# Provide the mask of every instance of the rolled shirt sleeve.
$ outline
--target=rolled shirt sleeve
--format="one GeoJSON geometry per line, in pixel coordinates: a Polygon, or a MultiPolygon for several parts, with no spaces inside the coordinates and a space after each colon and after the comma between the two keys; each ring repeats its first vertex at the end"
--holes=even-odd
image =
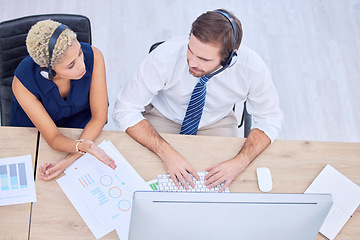
{"type": "Polygon", "coordinates": [[[253,123],[252,128],[256,128],[263,131],[270,139],[272,143],[277,137],[281,129],[281,125],[283,118],[283,114],[279,107],[279,97],[271,78],[271,75],[266,65],[264,64],[259,72],[256,73],[251,81],[250,88],[248,93],[247,102],[247,108],[248,112],[252,115],[253,119],[253,123]]]}

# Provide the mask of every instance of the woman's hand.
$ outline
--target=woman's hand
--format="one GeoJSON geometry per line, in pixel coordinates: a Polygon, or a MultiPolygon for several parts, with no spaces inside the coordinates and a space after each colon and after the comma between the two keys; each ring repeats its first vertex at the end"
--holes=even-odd
{"type": "MultiPolygon", "coordinates": [[[[54,164],[52,163],[47,163],[43,166],[39,167],[38,175],[40,179],[46,180],[50,180],[58,176],[69,166],[77,159],[81,156],[80,153],[71,153],[54,164]]],[[[109,156],[105,152],[105,151],[98,147],[90,140],[86,140],[81,142],[78,146],[81,151],[90,153],[101,161],[106,165],[113,169],[117,167],[114,160],[109,156]]]]}
{"type": "Polygon", "coordinates": [[[40,166],[38,170],[38,175],[40,179],[46,180],[50,180],[58,176],[59,175],[69,166],[77,159],[81,156],[79,153],[73,153],[69,154],[64,158],[55,163],[56,164],[51,163],[47,163],[43,166],[40,166]]]}
{"type": "Polygon", "coordinates": [[[95,157],[99,159],[101,161],[106,165],[113,169],[114,169],[117,167],[114,160],[109,156],[105,153],[106,152],[94,144],[91,140],[83,140],[78,146],[79,150],[85,152],[87,152],[91,154],[95,157]]]}

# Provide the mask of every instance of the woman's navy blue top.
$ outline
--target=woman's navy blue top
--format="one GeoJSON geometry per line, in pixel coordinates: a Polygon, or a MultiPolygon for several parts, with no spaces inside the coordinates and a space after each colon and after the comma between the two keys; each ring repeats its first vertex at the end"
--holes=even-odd
{"type": "MultiPolygon", "coordinates": [[[[86,43],[81,43],[81,47],[84,55],[84,60],[86,68],[86,74],[80,79],[71,81],[70,89],[66,100],[61,97],[58,87],[54,82],[41,76],[40,71],[40,66],[34,62],[30,56],[26,57],[19,65],[15,71],[15,75],[20,81],[42,104],[54,122],[58,127],[81,128],[84,128],[91,118],[91,114],[89,98],[89,94],[94,62],[94,56],[93,51],[90,45],[86,43]]],[[[12,126],[34,127],[34,125],[19,104],[16,98],[14,96],[12,103],[12,126]]]]}

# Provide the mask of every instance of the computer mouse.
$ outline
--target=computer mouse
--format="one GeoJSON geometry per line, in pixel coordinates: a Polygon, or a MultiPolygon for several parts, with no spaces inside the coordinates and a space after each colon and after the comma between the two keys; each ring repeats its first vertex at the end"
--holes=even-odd
{"type": "Polygon", "coordinates": [[[260,191],[265,192],[270,192],[272,189],[272,179],[271,174],[269,168],[264,167],[260,167],[256,169],[257,176],[258,182],[258,184],[260,191]]]}

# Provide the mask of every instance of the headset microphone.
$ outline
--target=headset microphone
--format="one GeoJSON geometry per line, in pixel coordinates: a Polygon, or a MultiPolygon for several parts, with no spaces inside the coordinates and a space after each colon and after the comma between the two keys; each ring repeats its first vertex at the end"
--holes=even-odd
{"type": "Polygon", "coordinates": [[[68,26],[61,24],[56,28],[49,41],[49,60],[48,67],[40,67],[40,74],[45,78],[51,80],[55,77],[56,73],[52,68],[51,65],[51,61],[54,48],[57,41],[57,40],[61,34],[68,26]]]}

